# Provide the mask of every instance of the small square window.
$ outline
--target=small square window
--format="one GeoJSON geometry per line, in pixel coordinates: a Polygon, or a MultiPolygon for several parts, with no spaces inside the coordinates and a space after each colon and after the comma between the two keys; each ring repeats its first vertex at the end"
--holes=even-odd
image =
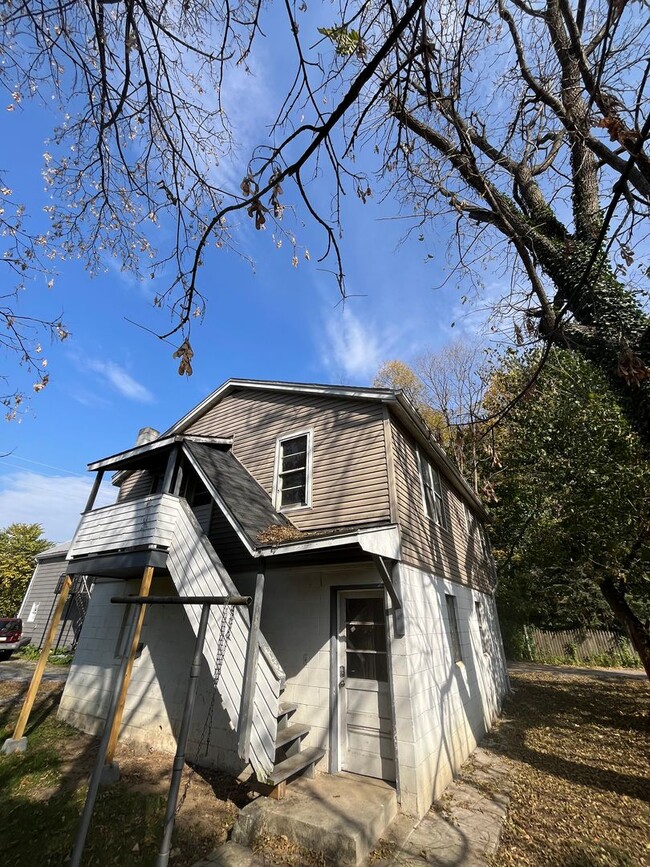
{"type": "Polygon", "coordinates": [[[445,594],[447,609],[451,642],[451,649],[453,662],[457,663],[462,661],[462,649],[457,616],[456,601],[455,597],[449,594],[445,594]]]}
{"type": "Polygon", "coordinates": [[[425,512],[428,518],[438,525],[445,529],[447,528],[446,518],[440,476],[438,471],[423,454],[419,449],[418,453],[419,457],[420,475],[425,512]]]}
{"type": "Polygon", "coordinates": [[[287,509],[305,507],[309,506],[311,502],[311,432],[305,432],[277,440],[276,471],[274,498],[277,509],[287,509]]]}

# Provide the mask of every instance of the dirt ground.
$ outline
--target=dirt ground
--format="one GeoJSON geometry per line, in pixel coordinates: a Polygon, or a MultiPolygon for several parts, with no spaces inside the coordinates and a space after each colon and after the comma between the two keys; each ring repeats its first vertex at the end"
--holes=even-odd
{"type": "MultiPolygon", "coordinates": [[[[483,746],[507,760],[512,770],[510,808],[497,854],[492,858],[491,867],[642,867],[650,864],[650,835],[648,725],[648,685],[644,678],[539,667],[512,671],[513,692],[506,702],[503,716],[483,746]]],[[[0,862],[33,866],[65,864],[85,797],[85,782],[93,764],[97,741],[56,720],[54,712],[63,687],[62,683],[44,683],[28,728],[29,750],[25,755],[0,759],[0,862]]],[[[110,865],[149,865],[153,862],[161,833],[171,762],[169,754],[119,745],[117,758],[123,773],[119,784],[100,793],[83,864],[95,867],[110,865]]],[[[189,867],[226,840],[239,809],[257,794],[247,786],[222,773],[201,770],[194,774],[178,816],[171,867],[189,867]]],[[[0,744],[11,732],[26,683],[0,681],[0,744]]],[[[260,841],[269,864],[299,866],[318,862],[280,839],[260,841]]],[[[187,770],[181,793],[191,773],[187,770]]]]}

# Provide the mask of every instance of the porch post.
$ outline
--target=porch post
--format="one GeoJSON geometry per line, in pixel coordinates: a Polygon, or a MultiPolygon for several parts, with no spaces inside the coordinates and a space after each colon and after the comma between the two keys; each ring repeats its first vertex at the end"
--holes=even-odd
{"type": "MultiPolygon", "coordinates": [[[[131,677],[147,606],[143,604],[138,607],[136,618],[135,630],[133,634],[124,676],[120,688],[119,696],[106,751],[104,782],[116,781],[119,777],[119,767],[109,771],[105,770],[114,764],[113,761],[128,689],[131,677]]],[[[149,595],[154,570],[154,566],[147,566],[144,571],[138,596],[145,597],[149,595]]]]}
{"type": "Polygon", "coordinates": [[[27,744],[27,739],[23,737],[26,726],[40,685],[51,647],[58,628],[62,613],[72,585],[72,579],[70,575],[66,575],[63,581],[57,604],[50,622],[45,640],[27,693],[12,737],[6,740],[1,751],[5,756],[15,752],[25,752],[27,744]]]}
{"type": "Polygon", "coordinates": [[[250,628],[245,663],[239,719],[239,731],[238,754],[241,759],[248,762],[250,758],[250,741],[257,676],[257,667],[259,651],[259,640],[262,602],[265,577],[262,564],[257,576],[253,608],[250,620],[250,628]]]}
{"type": "Polygon", "coordinates": [[[104,475],[105,470],[101,469],[96,473],[96,475],[83,513],[90,512],[93,508],[96,497],[104,475]]]}
{"type": "Polygon", "coordinates": [[[162,485],[162,493],[171,493],[172,487],[172,482],[178,459],[180,449],[178,445],[175,445],[171,450],[168,459],[162,485]]]}

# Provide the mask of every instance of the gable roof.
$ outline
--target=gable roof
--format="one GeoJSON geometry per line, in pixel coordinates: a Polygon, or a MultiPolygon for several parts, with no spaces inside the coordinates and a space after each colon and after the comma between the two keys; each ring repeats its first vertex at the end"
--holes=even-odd
{"type": "Polygon", "coordinates": [[[259,547],[258,536],[271,526],[292,526],[285,516],[276,510],[268,494],[229,450],[187,440],[183,443],[183,450],[213,497],[219,504],[226,517],[237,524],[236,529],[241,529],[251,544],[249,550],[259,547]]]}
{"type": "Polygon", "coordinates": [[[358,387],[305,383],[240,379],[229,379],[216,389],[161,435],[161,439],[180,435],[197,420],[232,393],[239,390],[297,394],[347,399],[375,401],[385,405],[434,459],[437,465],[443,468],[445,476],[460,495],[466,500],[485,518],[486,514],[482,502],[470,487],[458,469],[435,440],[432,432],[414,405],[403,391],[386,388],[358,387]]]}

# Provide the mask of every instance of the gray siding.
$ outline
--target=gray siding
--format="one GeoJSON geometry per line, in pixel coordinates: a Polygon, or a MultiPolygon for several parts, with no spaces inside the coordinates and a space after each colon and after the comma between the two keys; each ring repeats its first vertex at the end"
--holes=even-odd
{"type": "Polygon", "coordinates": [[[482,550],[476,522],[471,533],[467,532],[461,499],[443,475],[443,470],[439,468],[448,529],[440,528],[426,516],[422,494],[416,443],[397,421],[391,418],[391,434],[394,459],[396,491],[404,561],[427,571],[434,571],[439,575],[486,592],[490,590],[491,580],[491,568],[482,550]]]}
{"type": "MultiPolygon", "coordinates": [[[[19,614],[23,621],[23,634],[30,637],[30,643],[38,646],[42,643],[56,599],[55,593],[60,577],[66,574],[66,564],[65,553],[59,556],[42,560],[38,563],[22,604],[19,614]],[[38,606],[34,622],[27,621],[34,604],[38,606]]],[[[54,646],[68,647],[75,642],[75,624],[79,615],[74,599],[69,599],[65,606],[60,626],[55,639],[54,646]]]]}
{"type": "Polygon", "coordinates": [[[272,494],[277,438],[308,428],[313,429],[312,507],[287,511],[287,517],[301,529],[307,530],[390,520],[389,489],[382,409],[380,403],[313,395],[264,392],[242,389],[225,398],[187,429],[187,435],[234,436],[233,453],[268,493],[272,494]]]}

